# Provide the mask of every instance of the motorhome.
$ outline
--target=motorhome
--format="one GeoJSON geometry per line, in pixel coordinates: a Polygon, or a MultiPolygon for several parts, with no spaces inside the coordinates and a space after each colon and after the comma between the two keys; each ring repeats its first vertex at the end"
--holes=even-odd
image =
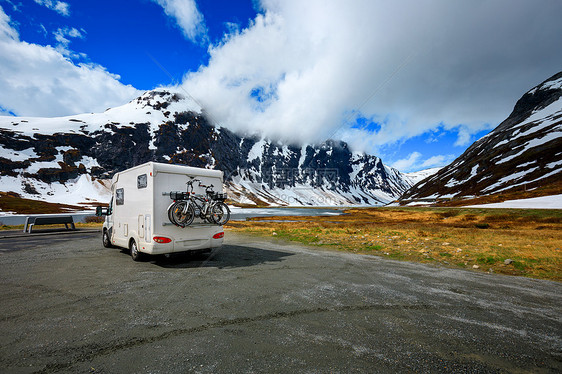
{"type": "Polygon", "coordinates": [[[115,174],[111,186],[112,197],[108,208],[98,208],[97,215],[106,215],[102,230],[103,246],[108,247],[122,247],[130,250],[132,258],[137,261],[145,254],[155,255],[217,248],[222,246],[224,233],[222,226],[205,221],[198,217],[188,226],[182,227],[170,221],[168,209],[173,202],[172,198],[179,195],[178,191],[186,191],[188,182],[195,180],[199,183],[192,184],[194,189],[193,193],[205,194],[204,186],[211,186],[217,194],[223,190],[223,171],[196,168],[178,165],[149,162],[115,174]]]}

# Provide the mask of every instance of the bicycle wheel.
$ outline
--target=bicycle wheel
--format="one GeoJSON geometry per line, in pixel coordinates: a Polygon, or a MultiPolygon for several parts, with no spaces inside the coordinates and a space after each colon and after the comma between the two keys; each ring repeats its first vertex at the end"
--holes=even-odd
{"type": "Polygon", "coordinates": [[[216,223],[215,222],[212,215],[212,210],[213,206],[211,202],[210,204],[206,204],[201,208],[200,213],[200,218],[206,222],[212,224],[216,223]]]}
{"type": "Polygon", "coordinates": [[[187,202],[184,202],[183,208],[181,211],[181,215],[179,221],[179,223],[185,227],[185,226],[189,226],[193,221],[195,217],[195,212],[193,207],[191,203],[187,202]],[[185,208],[185,204],[187,204],[187,208],[185,208]]]}
{"type": "Polygon", "coordinates": [[[173,213],[173,209],[174,210],[177,203],[177,202],[173,201],[169,206],[167,210],[168,218],[171,223],[177,226],[179,226],[179,224],[175,221],[173,213]]]}
{"type": "Polygon", "coordinates": [[[215,224],[220,225],[222,226],[228,222],[230,217],[230,211],[228,207],[225,203],[221,202],[218,202],[211,207],[211,217],[215,224]]]}
{"type": "Polygon", "coordinates": [[[178,226],[183,227],[190,225],[193,222],[195,214],[192,205],[185,201],[179,201],[174,204],[171,208],[171,221],[178,226]]]}

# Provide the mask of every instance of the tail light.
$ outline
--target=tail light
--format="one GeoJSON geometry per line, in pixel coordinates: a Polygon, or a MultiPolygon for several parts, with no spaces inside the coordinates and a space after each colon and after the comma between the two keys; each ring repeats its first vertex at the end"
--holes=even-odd
{"type": "Polygon", "coordinates": [[[170,238],[164,237],[157,236],[153,237],[154,242],[159,243],[165,244],[166,243],[170,243],[172,240],[170,238]]]}
{"type": "Polygon", "coordinates": [[[214,237],[211,238],[215,239],[219,239],[224,237],[224,232],[219,232],[221,233],[218,233],[212,236],[214,237]]]}

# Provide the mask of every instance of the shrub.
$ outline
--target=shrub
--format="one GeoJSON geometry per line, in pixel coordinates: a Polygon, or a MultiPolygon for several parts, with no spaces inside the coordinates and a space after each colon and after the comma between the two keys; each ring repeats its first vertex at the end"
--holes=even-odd
{"type": "Polygon", "coordinates": [[[85,217],[85,222],[88,223],[103,223],[105,219],[104,217],[92,216],[89,216],[85,217]]]}
{"type": "Polygon", "coordinates": [[[450,210],[443,212],[439,213],[439,216],[442,218],[447,218],[457,216],[459,213],[459,211],[455,210],[450,210]]]}

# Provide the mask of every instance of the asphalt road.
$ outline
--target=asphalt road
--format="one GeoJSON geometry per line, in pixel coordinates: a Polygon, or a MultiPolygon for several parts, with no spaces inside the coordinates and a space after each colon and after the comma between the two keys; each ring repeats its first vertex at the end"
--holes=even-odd
{"type": "Polygon", "coordinates": [[[120,249],[103,249],[99,233],[79,232],[68,234],[0,239],[0,373],[218,373],[227,372],[252,373],[457,372],[461,373],[514,372],[562,372],[562,285],[558,283],[422,265],[343,253],[314,250],[295,245],[227,233],[225,246],[209,256],[158,258],[136,264],[120,249]]]}

